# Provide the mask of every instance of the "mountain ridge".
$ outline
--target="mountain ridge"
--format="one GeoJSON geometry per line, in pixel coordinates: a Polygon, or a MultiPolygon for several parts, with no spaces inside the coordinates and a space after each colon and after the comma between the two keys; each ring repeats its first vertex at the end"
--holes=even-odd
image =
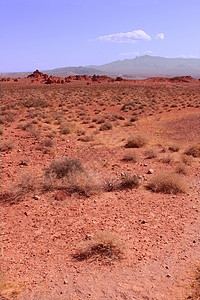
{"type": "MultiPolygon", "coordinates": [[[[71,75],[105,75],[113,77],[120,76],[131,79],[155,77],[156,76],[164,77],[185,76],[189,75],[195,78],[200,78],[200,58],[169,58],[157,56],[143,55],[145,56],[138,56],[133,59],[129,59],[119,60],[108,63],[101,65],[94,65],[74,67],[65,67],[57,68],[50,70],[41,70],[49,75],[63,77],[71,75]]],[[[28,76],[32,72],[17,72],[13,73],[0,73],[0,77],[24,77],[28,76]]]]}

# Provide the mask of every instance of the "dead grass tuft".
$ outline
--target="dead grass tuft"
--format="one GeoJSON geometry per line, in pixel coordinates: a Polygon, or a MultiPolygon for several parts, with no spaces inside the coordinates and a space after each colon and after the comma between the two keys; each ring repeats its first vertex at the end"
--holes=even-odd
{"type": "Polygon", "coordinates": [[[129,138],[126,144],[125,145],[126,148],[139,148],[145,146],[147,144],[147,140],[146,137],[145,137],[141,135],[137,135],[133,136],[129,137],[129,138]]]}
{"type": "Polygon", "coordinates": [[[125,153],[123,159],[122,157],[122,161],[129,162],[131,161],[132,162],[136,163],[138,159],[138,156],[136,152],[134,151],[129,151],[125,153]]]}
{"type": "Polygon", "coordinates": [[[171,194],[184,193],[187,191],[186,184],[183,177],[179,174],[177,174],[174,172],[162,172],[162,173],[155,175],[154,176],[149,183],[148,182],[147,188],[157,193],[162,193],[171,194]]]}
{"type": "Polygon", "coordinates": [[[200,157],[200,144],[195,144],[193,145],[186,150],[185,153],[186,155],[190,155],[194,157],[200,157]]]}
{"type": "Polygon", "coordinates": [[[0,151],[3,151],[1,152],[11,150],[14,146],[14,141],[9,139],[8,140],[4,140],[0,142],[0,151]]]}
{"type": "Polygon", "coordinates": [[[71,193],[79,193],[84,195],[89,196],[96,193],[101,191],[101,184],[97,176],[94,172],[86,171],[79,160],[74,158],[62,157],[64,158],[58,158],[53,161],[48,169],[42,178],[42,185],[44,190],[58,189],[62,190],[62,189],[66,190],[71,193]]]}
{"type": "Polygon", "coordinates": [[[151,148],[151,149],[146,150],[144,154],[146,159],[150,159],[157,158],[157,154],[158,155],[156,150],[151,148]]]}
{"type": "Polygon", "coordinates": [[[82,244],[73,256],[75,259],[80,261],[85,260],[101,260],[105,261],[120,260],[124,258],[126,253],[127,248],[125,243],[116,233],[105,231],[97,231],[92,238],[92,239],[82,244]]]}
{"type": "Polygon", "coordinates": [[[139,180],[137,175],[132,175],[128,173],[126,173],[122,175],[121,182],[121,187],[124,188],[138,188],[139,186],[139,180]]]}
{"type": "Polygon", "coordinates": [[[48,173],[54,173],[58,179],[64,177],[70,173],[73,173],[84,172],[84,169],[81,163],[78,159],[75,158],[61,157],[52,161],[48,170],[48,173]]]}

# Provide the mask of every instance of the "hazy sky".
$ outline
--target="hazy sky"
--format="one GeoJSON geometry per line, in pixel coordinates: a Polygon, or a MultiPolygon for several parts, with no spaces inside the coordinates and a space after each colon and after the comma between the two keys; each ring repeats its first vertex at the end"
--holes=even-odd
{"type": "Polygon", "coordinates": [[[0,0],[0,72],[31,71],[36,69],[45,70],[58,67],[88,65],[96,64],[98,65],[117,60],[121,60],[147,54],[156,56],[173,57],[200,57],[200,0],[0,0]]]}

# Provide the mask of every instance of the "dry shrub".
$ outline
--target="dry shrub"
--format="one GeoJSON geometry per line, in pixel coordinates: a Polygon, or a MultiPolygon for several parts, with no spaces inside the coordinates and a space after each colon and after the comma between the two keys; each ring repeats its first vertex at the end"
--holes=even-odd
{"type": "Polygon", "coordinates": [[[74,192],[88,196],[95,194],[101,190],[101,185],[99,180],[96,174],[92,172],[84,172],[76,173],[77,172],[68,174],[68,176],[63,178],[61,182],[61,189],[65,189],[73,194],[74,192]]]}
{"type": "Polygon", "coordinates": [[[183,163],[181,162],[177,164],[175,170],[176,173],[186,175],[188,172],[186,165],[183,163]]]}
{"type": "Polygon", "coordinates": [[[186,155],[190,155],[194,157],[200,157],[200,144],[195,144],[193,145],[186,150],[185,153],[186,155]]]}
{"type": "Polygon", "coordinates": [[[54,173],[58,179],[66,176],[70,173],[84,172],[84,169],[81,163],[78,159],[74,158],[62,157],[59,158],[55,158],[57,159],[53,160],[47,172],[50,173],[54,173]]]}
{"type": "Polygon", "coordinates": [[[162,172],[162,173],[155,175],[154,176],[148,184],[146,187],[154,192],[160,193],[158,192],[169,194],[185,193],[187,191],[186,184],[186,183],[181,175],[174,172],[162,172]]]}
{"type": "Polygon", "coordinates": [[[63,134],[68,134],[77,132],[78,129],[76,124],[75,123],[65,122],[66,123],[61,123],[60,126],[60,132],[63,134]]]}
{"type": "Polygon", "coordinates": [[[94,135],[88,135],[78,138],[78,141],[87,142],[95,141],[93,140],[95,139],[94,135]]]}
{"type": "Polygon", "coordinates": [[[139,186],[139,180],[137,175],[132,175],[128,173],[126,173],[122,175],[121,182],[121,187],[124,188],[138,188],[139,186]]]}
{"type": "Polygon", "coordinates": [[[43,145],[46,147],[53,147],[54,143],[50,138],[47,138],[43,140],[43,145]]]}
{"type": "Polygon", "coordinates": [[[58,158],[53,161],[52,162],[49,168],[46,172],[42,178],[42,183],[43,189],[47,190],[54,189],[64,189],[71,193],[75,192],[89,196],[96,193],[101,190],[101,185],[97,175],[92,172],[86,172],[81,163],[78,159],[72,158],[65,157],[61,158],[58,158]]]}
{"type": "Polygon", "coordinates": [[[137,135],[133,136],[129,137],[129,138],[126,144],[125,145],[126,148],[139,148],[145,146],[147,144],[147,140],[144,136],[140,135],[137,135]]]}
{"type": "Polygon", "coordinates": [[[146,159],[152,159],[157,157],[157,151],[154,149],[150,149],[146,150],[144,154],[146,159]]]}
{"type": "Polygon", "coordinates": [[[185,154],[182,154],[181,157],[181,159],[184,164],[189,166],[192,165],[193,160],[192,156],[189,156],[185,154]]]}
{"type": "Polygon", "coordinates": [[[122,161],[131,162],[129,161],[136,163],[138,159],[138,156],[136,152],[134,151],[129,151],[125,153],[123,159],[122,157],[122,161]]]}
{"type": "Polygon", "coordinates": [[[105,261],[120,260],[124,258],[126,254],[127,248],[126,244],[116,233],[105,231],[97,231],[92,238],[92,239],[82,244],[73,256],[75,259],[80,261],[85,260],[101,260],[105,261]]]}
{"type": "Polygon", "coordinates": [[[18,199],[23,197],[26,193],[33,191],[37,188],[37,180],[33,174],[27,171],[24,171],[20,173],[16,182],[12,183],[8,186],[6,194],[8,194],[11,199],[15,199],[18,200],[18,199]]]}
{"type": "Polygon", "coordinates": [[[100,126],[99,129],[101,131],[110,130],[114,127],[113,126],[110,122],[106,122],[100,126]]]}
{"type": "Polygon", "coordinates": [[[162,159],[161,157],[159,161],[166,164],[170,164],[172,161],[172,156],[170,155],[166,155],[162,157],[162,159]]]}
{"type": "Polygon", "coordinates": [[[173,152],[178,152],[179,151],[181,147],[179,143],[174,143],[176,142],[172,143],[171,143],[168,149],[173,152]]]}
{"type": "Polygon", "coordinates": [[[192,288],[191,294],[186,298],[188,299],[195,300],[199,300],[200,298],[200,266],[199,263],[196,267],[194,277],[194,279],[191,286],[192,288]]]}
{"type": "Polygon", "coordinates": [[[0,142],[0,151],[3,151],[1,152],[11,150],[14,146],[14,141],[9,139],[8,140],[4,140],[0,142]]]}
{"type": "Polygon", "coordinates": [[[116,178],[112,177],[110,178],[106,178],[104,182],[104,189],[106,192],[110,192],[116,190],[118,185],[118,182],[116,178]]]}
{"type": "Polygon", "coordinates": [[[24,130],[26,130],[30,127],[32,127],[32,122],[25,122],[21,121],[23,122],[19,122],[17,126],[17,128],[24,130]]]}

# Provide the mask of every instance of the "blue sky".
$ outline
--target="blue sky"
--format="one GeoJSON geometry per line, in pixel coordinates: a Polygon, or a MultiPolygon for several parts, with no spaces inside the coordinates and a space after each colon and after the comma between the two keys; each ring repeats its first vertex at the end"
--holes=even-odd
{"type": "Polygon", "coordinates": [[[98,65],[113,61],[126,59],[147,54],[155,56],[174,57],[200,57],[200,0],[74,0],[0,0],[0,72],[32,71],[36,69],[45,70],[58,67],[88,65],[98,65]]]}

